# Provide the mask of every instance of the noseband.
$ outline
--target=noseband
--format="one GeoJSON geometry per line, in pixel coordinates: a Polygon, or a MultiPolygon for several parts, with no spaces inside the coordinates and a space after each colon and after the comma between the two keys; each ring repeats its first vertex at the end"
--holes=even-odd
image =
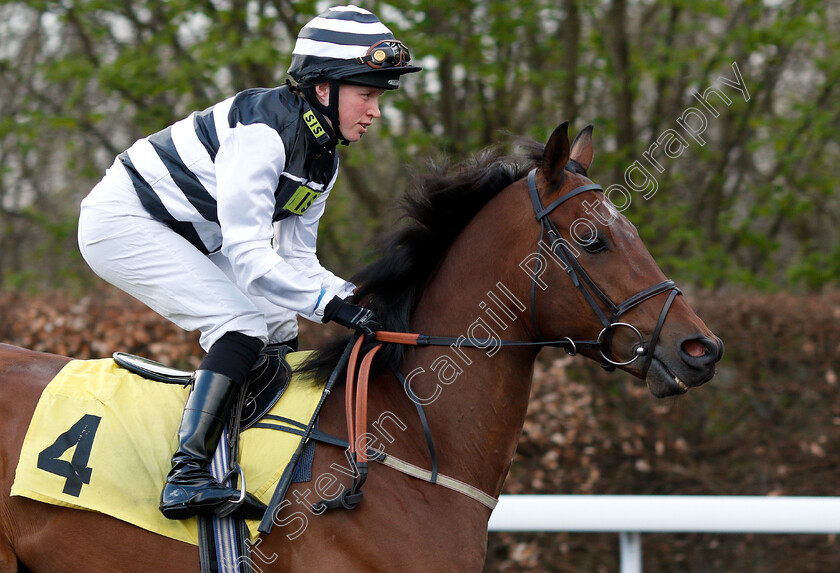
{"type": "MultiPolygon", "coordinates": [[[[611,370],[618,366],[627,366],[644,355],[641,377],[645,377],[650,366],[658,339],[667,314],[674,300],[681,292],[672,280],[666,280],[634,294],[619,304],[615,304],[594,282],[574,256],[548,215],[568,200],[587,191],[604,191],[599,184],[582,185],[564,194],[546,207],[542,203],[536,185],[536,168],[528,173],[528,188],[537,221],[542,224],[536,264],[540,264],[545,237],[548,237],[550,248],[563,264],[564,269],[603,325],[596,341],[577,341],[567,338],[562,341],[541,342],[546,346],[563,346],[573,355],[579,349],[589,347],[597,348],[603,360],[602,367],[611,370]],[[644,337],[635,326],[619,320],[623,314],[651,298],[668,291],[669,295],[661,311],[650,340],[645,344],[644,337]],[[610,358],[613,333],[617,327],[629,328],[638,336],[639,342],[631,359],[626,361],[617,361],[610,358]],[[596,298],[607,307],[609,318],[603,311],[596,298]]],[[[536,306],[537,267],[535,265],[531,291],[531,315],[533,327],[538,340],[542,340],[535,310],[536,306]]]]}

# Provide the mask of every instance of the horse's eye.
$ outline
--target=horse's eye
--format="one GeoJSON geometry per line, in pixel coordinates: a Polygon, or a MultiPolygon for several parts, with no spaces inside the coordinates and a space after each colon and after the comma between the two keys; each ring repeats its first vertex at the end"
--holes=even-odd
{"type": "Polygon", "coordinates": [[[600,235],[600,233],[594,236],[591,236],[586,239],[586,243],[583,247],[583,249],[592,254],[604,251],[608,249],[607,241],[600,235]]]}

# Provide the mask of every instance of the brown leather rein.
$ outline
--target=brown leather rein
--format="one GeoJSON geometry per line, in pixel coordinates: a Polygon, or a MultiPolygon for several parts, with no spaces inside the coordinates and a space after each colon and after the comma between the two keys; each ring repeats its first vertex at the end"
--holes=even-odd
{"type": "MultiPolygon", "coordinates": [[[[419,403],[415,400],[401,375],[395,372],[403,383],[407,393],[418,408],[432,459],[432,471],[426,470],[391,455],[368,447],[367,418],[367,406],[370,371],[374,357],[384,344],[378,344],[368,351],[361,361],[358,376],[354,375],[365,337],[357,337],[348,361],[345,390],[345,408],[347,424],[349,451],[356,465],[357,472],[350,487],[341,494],[338,499],[330,502],[321,502],[315,506],[353,508],[361,501],[362,495],[361,488],[366,479],[368,471],[368,463],[371,459],[416,478],[435,484],[440,485],[467,496],[483,504],[492,510],[498,504],[498,499],[475,487],[448,476],[439,473],[437,469],[437,460],[425,416],[419,403]]],[[[376,331],[375,336],[378,342],[416,345],[418,334],[384,331],[376,331]]]]}

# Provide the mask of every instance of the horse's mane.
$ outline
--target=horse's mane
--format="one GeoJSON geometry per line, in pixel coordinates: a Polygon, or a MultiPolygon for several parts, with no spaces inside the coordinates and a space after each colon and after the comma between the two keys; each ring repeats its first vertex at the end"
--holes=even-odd
{"type": "MultiPolygon", "coordinates": [[[[453,166],[447,161],[430,164],[429,172],[415,175],[414,190],[405,194],[400,203],[402,226],[384,237],[378,251],[380,256],[350,279],[358,286],[353,300],[375,310],[384,330],[402,332],[408,331],[410,318],[428,280],[455,239],[478,212],[503,189],[524,176],[541,155],[542,147],[536,141],[523,144],[528,152],[526,162],[503,154],[498,147],[485,149],[470,159],[453,166]]],[[[314,380],[323,381],[332,372],[349,340],[349,334],[324,343],[300,368],[315,375],[314,380]]],[[[402,345],[386,344],[378,354],[373,366],[374,371],[398,364],[404,354],[402,345]]]]}

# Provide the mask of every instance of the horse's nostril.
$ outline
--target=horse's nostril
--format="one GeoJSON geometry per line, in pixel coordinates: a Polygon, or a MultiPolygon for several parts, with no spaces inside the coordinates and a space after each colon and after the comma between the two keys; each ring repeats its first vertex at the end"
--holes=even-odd
{"type": "Polygon", "coordinates": [[[706,346],[697,340],[688,340],[683,342],[683,351],[687,354],[692,357],[701,357],[705,355],[707,350],[706,346]]]}

